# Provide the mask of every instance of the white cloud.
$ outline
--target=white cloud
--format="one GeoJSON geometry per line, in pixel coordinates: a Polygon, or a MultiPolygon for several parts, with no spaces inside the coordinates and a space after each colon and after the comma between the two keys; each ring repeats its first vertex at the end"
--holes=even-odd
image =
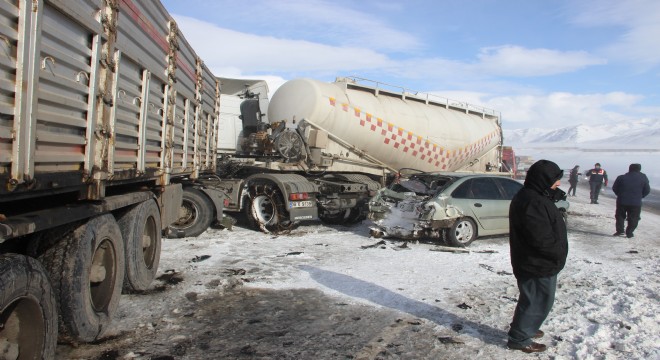
{"type": "Polygon", "coordinates": [[[387,66],[391,63],[387,56],[368,49],[345,47],[336,47],[307,41],[258,36],[221,28],[209,23],[185,16],[176,16],[177,22],[191,45],[204,60],[207,66],[218,76],[223,76],[250,73],[277,73],[281,72],[300,73],[315,71],[334,73],[353,70],[387,66]]]}
{"type": "Polygon", "coordinates": [[[396,14],[401,10],[402,4],[377,2],[373,3],[346,1],[302,0],[254,0],[247,2],[231,0],[198,0],[199,6],[217,12],[212,21],[230,28],[264,36],[267,35],[282,39],[295,39],[316,42],[338,47],[367,48],[374,50],[401,53],[418,50],[422,45],[421,41],[413,35],[388,23],[380,17],[374,16],[374,12],[396,14]]]}
{"type": "Polygon", "coordinates": [[[589,66],[606,64],[605,60],[591,55],[584,51],[561,51],[549,49],[528,49],[518,46],[506,45],[497,47],[483,48],[478,56],[479,63],[474,66],[482,72],[491,76],[513,76],[520,77],[553,75],[575,71],[589,66]]]}
{"type": "MultiPolygon", "coordinates": [[[[282,19],[290,19],[295,26],[292,30],[291,36],[301,37],[312,32],[315,40],[320,40],[325,43],[353,47],[366,47],[373,50],[396,52],[404,52],[417,49],[422,45],[417,38],[410,34],[393,28],[369,13],[365,13],[340,4],[334,1],[330,2],[315,0],[289,0],[285,1],[268,1],[264,3],[268,9],[268,16],[277,18],[282,26],[286,27],[287,20],[282,21],[282,19]]],[[[396,7],[379,6],[381,10],[396,10],[396,7]]]]}
{"type": "Polygon", "coordinates": [[[503,123],[505,128],[518,128],[533,127],[556,128],[579,124],[594,125],[632,120],[636,118],[634,107],[643,100],[643,96],[618,92],[599,94],[577,94],[562,92],[557,92],[546,95],[527,95],[494,97],[482,101],[486,106],[500,110],[503,115],[503,123]]]}
{"type": "Polygon", "coordinates": [[[658,39],[660,39],[660,18],[657,23],[640,26],[631,29],[616,42],[605,48],[606,53],[612,58],[626,60],[639,64],[647,68],[660,65],[660,47],[658,47],[658,39]]]}
{"type": "Polygon", "coordinates": [[[490,81],[499,77],[541,77],[573,72],[587,67],[607,64],[606,60],[589,54],[583,51],[563,51],[547,49],[529,49],[518,46],[507,46],[483,48],[473,63],[441,58],[410,58],[394,62],[389,62],[384,70],[389,74],[408,79],[416,79],[435,80],[444,84],[465,84],[490,81]]]}
{"type": "Polygon", "coordinates": [[[630,0],[626,1],[612,0],[592,0],[579,2],[570,2],[571,6],[569,10],[572,15],[575,24],[587,27],[622,27],[626,29],[622,34],[612,39],[611,43],[602,49],[604,54],[611,58],[640,65],[646,68],[660,65],[660,48],[657,44],[657,40],[660,36],[660,2],[656,0],[630,0]]]}

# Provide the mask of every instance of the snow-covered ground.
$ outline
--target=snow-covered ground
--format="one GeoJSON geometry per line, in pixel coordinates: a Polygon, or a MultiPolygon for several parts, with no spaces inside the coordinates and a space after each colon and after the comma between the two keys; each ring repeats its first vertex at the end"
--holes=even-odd
{"type": "MultiPolygon", "coordinates": [[[[368,222],[352,227],[330,227],[317,223],[305,224],[286,236],[273,236],[238,227],[234,231],[210,229],[198,238],[165,239],[159,273],[161,280],[176,274],[180,282],[155,282],[154,286],[162,289],[147,294],[123,296],[119,313],[107,335],[109,340],[96,345],[58,346],[58,358],[103,358],[148,359],[168,351],[171,359],[226,358],[457,359],[589,359],[660,359],[660,216],[645,212],[633,239],[614,237],[614,199],[602,197],[599,205],[590,205],[586,188],[580,187],[576,197],[569,198],[569,256],[566,267],[560,274],[555,306],[542,328],[547,335],[540,341],[549,345],[548,351],[536,356],[506,349],[506,333],[514,310],[517,290],[511,271],[507,236],[478,240],[465,252],[446,252],[435,244],[422,242],[408,243],[387,239],[382,243],[368,236],[368,222]],[[265,303],[274,317],[302,306],[305,300],[275,304],[270,300],[256,301],[254,307],[230,305],[231,294],[240,290],[270,291],[293,295],[305,290],[333,299],[328,307],[342,308],[327,317],[321,307],[309,313],[297,313],[299,325],[281,324],[274,341],[258,331],[268,326],[250,312],[265,303]],[[233,340],[227,349],[212,345],[248,325],[256,328],[233,340]],[[231,317],[218,310],[203,312],[211,304],[222,305],[231,317]],[[228,327],[216,334],[214,325],[208,325],[214,315],[216,323],[228,327]],[[342,316],[350,307],[363,315],[342,316]],[[328,329],[320,325],[321,320],[333,322],[328,329]],[[232,315],[247,317],[251,321],[238,321],[232,315]],[[359,330],[345,331],[343,326],[357,326],[359,330]],[[200,341],[204,334],[212,334],[210,340],[200,341]]],[[[241,301],[251,301],[252,297],[241,295],[241,301]]]]}

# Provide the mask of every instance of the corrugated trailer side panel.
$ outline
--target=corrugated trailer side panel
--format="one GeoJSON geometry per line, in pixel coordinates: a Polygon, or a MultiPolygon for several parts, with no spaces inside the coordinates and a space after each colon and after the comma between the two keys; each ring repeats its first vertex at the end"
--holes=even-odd
{"type": "Polygon", "coordinates": [[[115,118],[115,154],[112,163],[114,172],[119,173],[124,170],[134,169],[137,175],[157,176],[162,174],[163,162],[165,112],[164,107],[164,92],[167,85],[167,58],[169,47],[167,40],[168,31],[167,27],[168,17],[159,10],[155,2],[137,2],[121,0],[119,4],[119,11],[115,57],[119,75],[117,83],[116,102],[117,114],[115,118]]]}
{"type": "Polygon", "coordinates": [[[14,93],[7,93],[6,103],[13,103],[13,109],[5,108],[3,120],[6,129],[11,127],[11,134],[2,134],[3,152],[12,156],[2,156],[1,194],[13,191],[40,190],[80,185],[87,179],[92,168],[96,142],[90,140],[95,133],[94,116],[96,109],[96,79],[102,36],[102,26],[90,16],[75,20],[63,14],[98,14],[102,1],[55,2],[14,2],[2,1],[2,7],[8,10],[3,18],[7,25],[15,24],[17,32],[7,32],[16,37],[8,41],[15,56],[16,67],[3,67],[3,79],[14,79],[14,93]]]}
{"type": "Polygon", "coordinates": [[[115,7],[102,0],[66,1],[62,0],[38,1],[34,12],[32,2],[0,0],[0,27],[7,41],[0,43],[7,55],[0,59],[0,194],[25,197],[38,191],[60,192],[77,191],[84,197],[95,199],[104,197],[106,186],[151,180],[160,185],[168,185],[171,174],[186,175],[215,169],[214,135],[219,95],[215,77],[203,64],[178,30],[164,7],[157,1],[118,0],[115,7]]]}
{"type": "Polygon", "coordinates": [[[219,92],[216,79],[195,53],[181,32],[177,33],[177,47],[176,72],[178,80],[176,84],[177,96],[175,103],[176,108],[174,142],[174,162],[173,175],[182,172],[186,173],[192,170],[194,178],[201,172],[215,171],[215,161],[207,161],[206,159],[215,159],[215,149],[207,147],[206,131],[216,132],[216,128],[208,127],[209,122],[216,123],[218,115],[211,111],[219,100],[219,92]]]}
{"type": "Polygon", "coordinates": [[[194,125],[196,121],[195,114],[195,109],[198,105],[196,98],[196,90],[198,86],[196,68],[197,58],[195,52],[179,31],[177,38],[177,43],[178,49],[176,63],[177,77],[177,81],[176,85],[177,93],[175,100],[173,146],[173,174],[187,173],[194,170],[195,160],[195,136],[194,125]]]}
{"type": "Polygon", "coordinates": [[[19,22],[19,9],[16,1],[0,1],[0,32],[3,36],[4,41],[0,41],[0,85],[0,179],[5,185],[9,181],[13,172],[22,173],[22,169],[12,169],[12,165],[19,166],[18,162],[12,162],[13,146],[18,144],[20,139],[14,139],[13,130],[19,124],[15,119],[21,115],[21,106],[16,102],[21,98],[15,95],[22,90],[16,86],[21,83],[22,72],[18,69],[24,69],[24,54],[26,50],[24,42],[19,42],[19,37],[23,36],[20,27],[25,25],[23,21],[19,22]]]}
{"type": "Polygon", "coordinates": [[[216,168],[216,160],[215,156],[216,150],[216,138],[214,130],[217,126],[220,105],[219,100],[219,85],[218,81],[208,68],[203,63],[201,73],[203,82],[202,87],[202,116],[200,120],[200,151],[202,158],[200,163],[201,170],[208,171],[216,168]]]}

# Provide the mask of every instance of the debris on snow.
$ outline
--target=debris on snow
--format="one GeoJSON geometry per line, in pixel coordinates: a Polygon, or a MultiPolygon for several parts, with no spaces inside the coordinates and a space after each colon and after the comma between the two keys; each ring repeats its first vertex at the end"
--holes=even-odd
{"type": "Polygon", "coordinates": [[[453,337],[439,337],[437,338],[441,343],[446,344],[464,344],[464,342],[453,337]]]}
{"type": "Polygon", "coordinates": [[[225,270],[229,273],[230,276],[243,275],[247,274],[245,269],[233,269],[229,268],[225,270]]]}
{"type": "Polygon", "coordinates": [[[458,305],[457,306],[457,307],[465,310],[468,309],[472,309],[472,306],[468,305],[467,304],[463,302],[464,303],[462,303],[458,305]]]}
{"type": "Polygon", "coordinates": [[[300,251],[293,251],[295,252],[290,252],[285,255],[286,256],[291,256],[300,255],[304,253],[300,251]]]}
{"type": "Polygon", "coordinates": [[[455,253],[471,253],[470,249],[453,247],[441,246],[436,246],[430,249],[430,251],[448,252],[455,253]]]}
{"type": "Polygon", "coordinates": [[[190,262],[200,262],[208,259],[212,256],[208,255],[203,255],[201,256],[195,256],[192,260],[191,258],[190,262]]]}
{"type": "Polygon", "coordinates": [[[410,250],[412,249],[408,246],[408,242],[405,242],[401,245],[393,248],[393,249],[398,251],[399,250],[410,250]]]}
{"type": "Polygon", "coordinates": [[[175,285],[183,281],[184,280],[180,273],[172,269],[168,269],[170,270],[166,270],[163,274],[156,278],[156,279],[161,281],[165,283],[166,284],[175,285]]]}
{"type": "Polygon", "coordinates": [[[384,245],[382,246],[386,245],[386,242],[382,240],[376,243],[371,245],[367,245],[361,246],[361,249],[366,249],[380,247],[378,246],[384,245]]]}

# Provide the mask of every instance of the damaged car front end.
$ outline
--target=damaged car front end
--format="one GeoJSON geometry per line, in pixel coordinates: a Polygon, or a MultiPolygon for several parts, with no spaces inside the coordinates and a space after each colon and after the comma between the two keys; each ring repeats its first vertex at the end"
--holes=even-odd
{"type": "Polygon", "coordinates": [[[444,188],[457,179],[451,176],[423,174],[416,174],[407,179],[401,179],[390,186],[379,191],[369,202],[369,218],[374,222],[370,232],[373,237],[394,237],[404,239],[432,238],[443,239],[442,230],[448,228],[463,215],[461,210],[453,206],[446,196],[436,196],[444,188]]]}

